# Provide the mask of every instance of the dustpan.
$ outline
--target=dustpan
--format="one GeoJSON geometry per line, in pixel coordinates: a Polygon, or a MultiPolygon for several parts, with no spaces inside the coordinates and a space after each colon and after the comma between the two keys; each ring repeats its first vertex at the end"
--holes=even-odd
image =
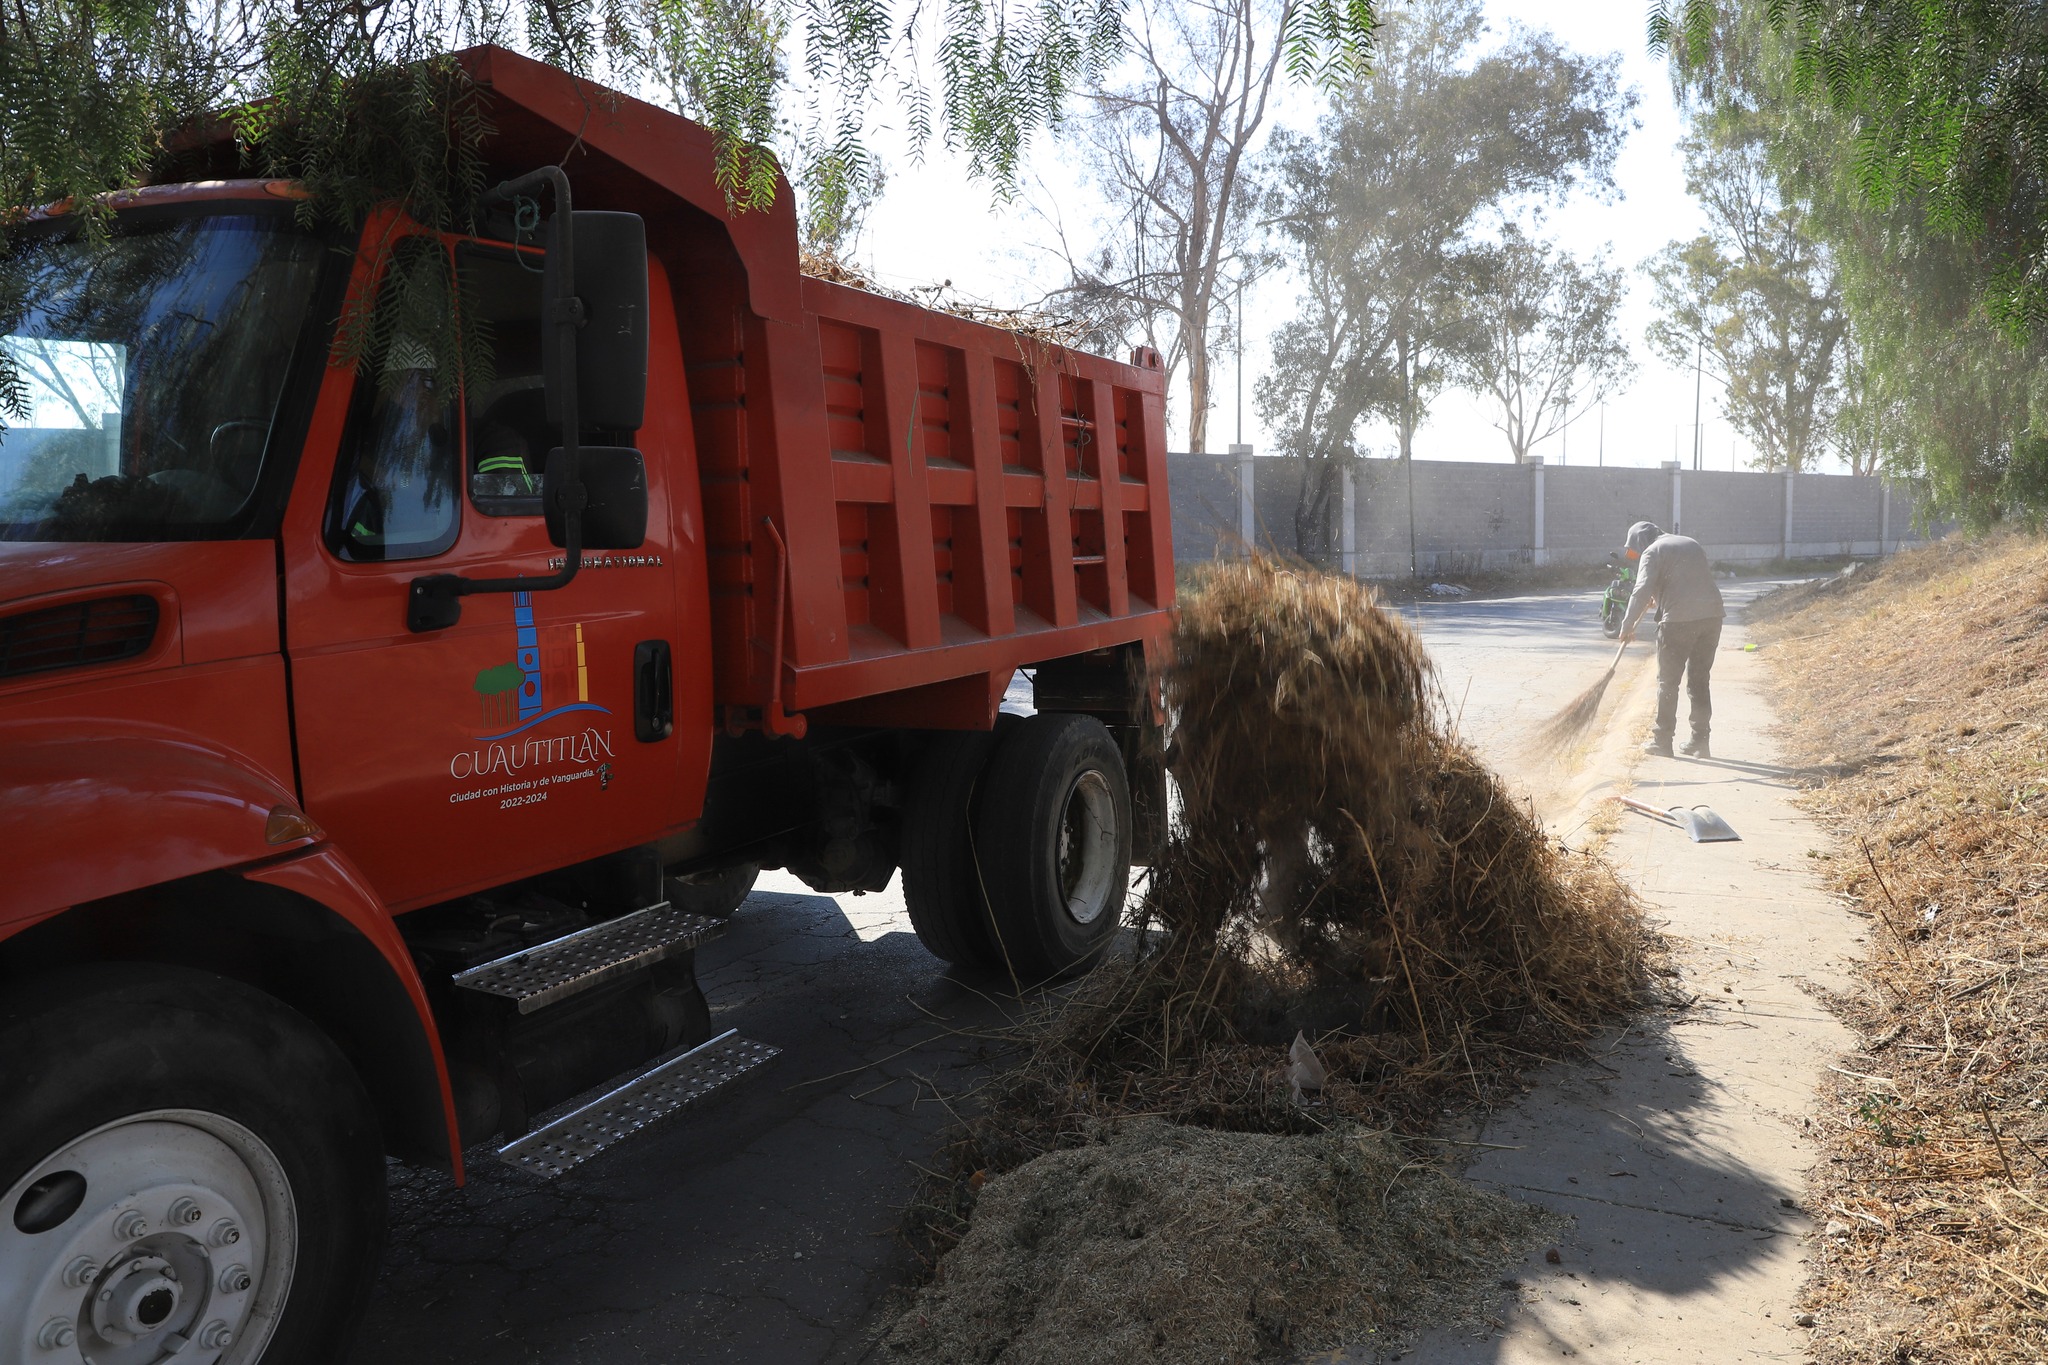
{"type": "Polygon", "coordinates": [[[1694,842],[1741,841],[1741,836],[1718,814],[1706,806],[1661,808],[1629,797],[1616,797],[1622,804],[1666,823],[1685,829],[1694,842]]]}

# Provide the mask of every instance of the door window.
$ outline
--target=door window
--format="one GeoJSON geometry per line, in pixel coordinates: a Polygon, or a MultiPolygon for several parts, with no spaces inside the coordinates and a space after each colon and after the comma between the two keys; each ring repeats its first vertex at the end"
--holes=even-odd
{"type": "MultiPolygon", "coordinates": [[[[389,341],[375,375],[365,372],[358,381],[330,509],[329,541],[337,553],[350,560],[375,562],[421,558],[439,554],[453,544],[459,528],[458,455],[454,429],[453,381],[439,373],[433,354],[421,340],[400,333],[389,341]]],[[[392,272],[403,268],[402,255],[392,272]]],[[[417,249],[437,249],[423,242],[417,249]]]]}
{"type": "Polygon", "coordinates": [[[488,337],[493,363],[488,381],[475,387],[468,400],[469,491],[472,502],[488,516],[541,515],[541,480],[549,451],[560,443],[557,428],[547,420],[541,363],[542,279],[538,258],[505,250],[465,246],[458,255],[466,305],[480,319],[488,337]]]}

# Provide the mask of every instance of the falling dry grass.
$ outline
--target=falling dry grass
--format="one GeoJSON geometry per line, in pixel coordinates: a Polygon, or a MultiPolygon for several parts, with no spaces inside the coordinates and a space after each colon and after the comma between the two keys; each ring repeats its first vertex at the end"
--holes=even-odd
{"type": "Polygon", "coordinates": [[[1907,553],[1875,570],[1771,599],[1751,633],[1764,643],[1794,740],[1827,779],[1806,799],[1837,833],[1833,850],[1814,850],[1871,920],[1866,992],[1838,1003],[1861,1039],[1824,1099],[1827,1158],[1815,1168],[1810,1206],[1824,1224],[1804,1305],[1817,1315],[1814,1349],[1821,1361],[1968,1362],[1975,1365],[2048,1359],[2048,951],[2048,826],[2048,545],[2013,536],[1975,545],[1939,545],[1907,553]]]}
{"type": "MultiPolygon", "coordinates": [[[[1001,1215],[973,1206],[984,1181],[1087,1148],[1136,1117],[1237,1135],[1400,1133],[1427,1136],[1453,1114],[1515,1095],[1527,1064],[1566,1054],[1645,991],[1647,939],[1636,899],[1601,860],[1564,851],[1449,728],[1419,641],[1361,585],[1256,559],[1215,566],[1182,605],[1173,660],[1160,681],[1173,723],[1167,752],[1183,809],[1146,890],[1137,952],[1101,966],[1025,1028],[1029,1059],[987,1088],[981,1113],[960,1130],[919,1217],[936,1254],[963,1236],[1002,1237],[1001,1215]],[[1285,1077],[1287,1044],[1299,1030],[1315,1041],[1330,1077],[1312,1104],[1297,1103],[1285,1077]]],[[[1015,1327],[1017,1279],[1009,1270],[970,1280],[961,1265],[995,1265],[986,1249],[941,1266],[952,1324],[982,1322],[990,1333],[973,1349],[900,1333],[895,1346],[917,1360],[1082,1361],[1122,1357],[1051,1353],[1050,1338],[1015,1327]]],[[[1415,1312],[1427,1287],[1397,1275],[1366,1282],[1352,1303],[1370,1305],[1336,1324],[1358,1337],[1415,1312]]],[[[1296,1272],[1228,1258],[1206,1262],[1215,1273],[1258,1283],[1297,1284],[1296,1272]]],[[[1203,1359],[1245,1361],[1280,1347],[1254,1331],[1235,1347],[1203,1359]]],[[[1423,1218],[1456,1260],[1459,1220],[1423,1218]]],[[[1340,1237],[1341,1229],[1318,1214],[1295,1230],[1306,1239],[1340,1237]]],[[[1169,1246],[1115,1262],[1138,1268],[1191,1252],[1169,1246]]],[[[1205,1308],[1236,1321],[1252,1310],[1234,1300],[1205,1308]]],[[[1136,1299],[1140,1288],[1119,1281],[1090,1292],[1136,1299]]],[[[1206,1221],[1191,1214],[1176,1238],[1206,1221]]]]}

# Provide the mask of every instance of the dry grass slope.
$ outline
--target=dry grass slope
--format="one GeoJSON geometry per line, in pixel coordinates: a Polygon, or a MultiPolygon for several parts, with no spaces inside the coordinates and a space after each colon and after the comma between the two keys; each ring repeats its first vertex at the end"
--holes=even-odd
{"type": "Polygon", "coordinates": [[[1766,645],[1782,712],[1805,759],[1829,774],[1808,800],[1838,835],[1826,858],[1833,882],[1871,917],[1870,990],[1839,1005],[1862,1039],[1825,1098],[1828,1157],[1813,1174],[1812,1211],[1824,1224],[1805,1306],[1817,1313],[1816,1352],[1821,1361],[1967,1362],[1976,1365],[2048,1359],[2048,941],[2048,546],[2029,538],[1918,549],[1867,573],[1782,595],[1752,613],[1752,634],[1766,645]]]}

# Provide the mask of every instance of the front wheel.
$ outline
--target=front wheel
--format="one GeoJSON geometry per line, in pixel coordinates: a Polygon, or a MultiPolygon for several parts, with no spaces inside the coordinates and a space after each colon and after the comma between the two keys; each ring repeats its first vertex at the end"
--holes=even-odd
{"type": "Polygon", "coordinates": [[[1603,635],[1611,639],[1619,636],[1626,609],[1626,600],[1616,600],[1611,594],[1603,599],[1602,624],[1603,635]]]}
{"type": "Polygon", "coordinates": [[[1093,961],[1114,938],[1128,893],[1133,826],[1131,797],[1120,751],[1104,725],[1093,717],[1043,712],[1018,723],[999,745],[981,781],[975,836],[994,929],[1011,965],[1027,981],[1052,977],[1093,961]]]}
{"type": "Polygon", "coordinates": [[[225,978],[178,969],[123,965],[90,971],[19,993],[0,1014],[0,1256],[0,1359],[126,1365],[283,1365],[338,1361],[367,1298],[383,1228],[384,1169],[375,1114],[352,1067],[313,1025],[270,998],[225,978]]]}

